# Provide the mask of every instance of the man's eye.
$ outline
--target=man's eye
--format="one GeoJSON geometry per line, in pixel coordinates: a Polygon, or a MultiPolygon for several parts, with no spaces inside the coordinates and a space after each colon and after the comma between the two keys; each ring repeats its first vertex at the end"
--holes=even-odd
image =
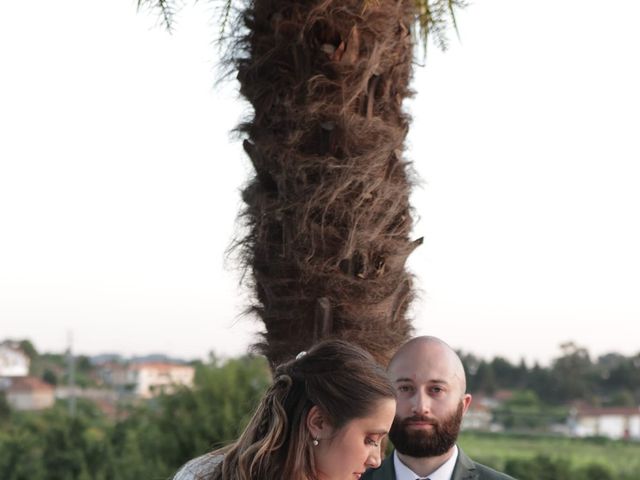
{"type": "Polygon", "coordinates": [[[398,391],[403,392],[409,392],[413,389],[409,386],[407,385],[402,385],[398,387],[398,391]]]}

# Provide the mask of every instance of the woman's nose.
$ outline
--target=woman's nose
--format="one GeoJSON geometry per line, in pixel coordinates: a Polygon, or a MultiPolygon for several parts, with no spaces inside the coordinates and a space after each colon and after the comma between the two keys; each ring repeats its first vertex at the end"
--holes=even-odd
{"type": "Polygon", "coordinates": [[[366,465],[369,468],[377,468],[380,466],[381,462],[381,458],[380,447],[377,447],[371,455],[367,458],[366,465]]]}

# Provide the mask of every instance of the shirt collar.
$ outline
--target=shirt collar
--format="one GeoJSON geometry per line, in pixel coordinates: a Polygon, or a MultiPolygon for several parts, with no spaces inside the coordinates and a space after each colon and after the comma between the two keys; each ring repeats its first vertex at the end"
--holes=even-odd
{"type": "Polygon", "coordinates": [[[431,480],[450,480],[458,457],[458,449],[457,445],[454,445],[453,453],[449,459],[433,472],[425,477],[421,477],[414,472],[401,461],[398,456],[397,451],[394,451],[394,466],[397,480],[415,480],[419,478],[428,478],[431,480]]]}

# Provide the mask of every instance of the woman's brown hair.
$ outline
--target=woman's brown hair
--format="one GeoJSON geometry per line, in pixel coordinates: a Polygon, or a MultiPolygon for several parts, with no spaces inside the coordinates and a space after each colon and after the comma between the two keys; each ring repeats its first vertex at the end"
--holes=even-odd
{"type": "Polygon", "coordinates": [[[385,372],[366,351],[347,342],[339,340],[328,340],[320,343],[298,358],[280,366],[275,370],[273,383],[266,393],[251,420],[235,444],[220,451],[224,459],[211,476],[211,480],[226,480],[303,479],[316,480],[312,436],[307,427],[306,418],[311,408],[315,405],[326,415],[332,427],[337,431],[352,420],[365,417],[373,411],[380,400],[395,397],[395,392],[385,372]]]}

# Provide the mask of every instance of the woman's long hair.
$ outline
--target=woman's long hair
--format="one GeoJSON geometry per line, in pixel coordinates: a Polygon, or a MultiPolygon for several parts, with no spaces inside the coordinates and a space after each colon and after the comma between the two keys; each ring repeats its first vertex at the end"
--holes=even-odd
{"type": "Polygon", "coordinates": [[[235,444],[220,451],[224,459],[211,476],[211,480],[317,479],[314,461],[313,439],[307,427],[306,418],[311,408],[315,405],[326,415],[332,427],[337,431],[351,420],[365,417],[373,411],[379,401],[386,398],[395,398],[395,392],[385,372],[368,353],[356,346],[340,340],[328,340],[318,344],[307,353],[276,368],[274,380],[243,433],[235,444]]]}

